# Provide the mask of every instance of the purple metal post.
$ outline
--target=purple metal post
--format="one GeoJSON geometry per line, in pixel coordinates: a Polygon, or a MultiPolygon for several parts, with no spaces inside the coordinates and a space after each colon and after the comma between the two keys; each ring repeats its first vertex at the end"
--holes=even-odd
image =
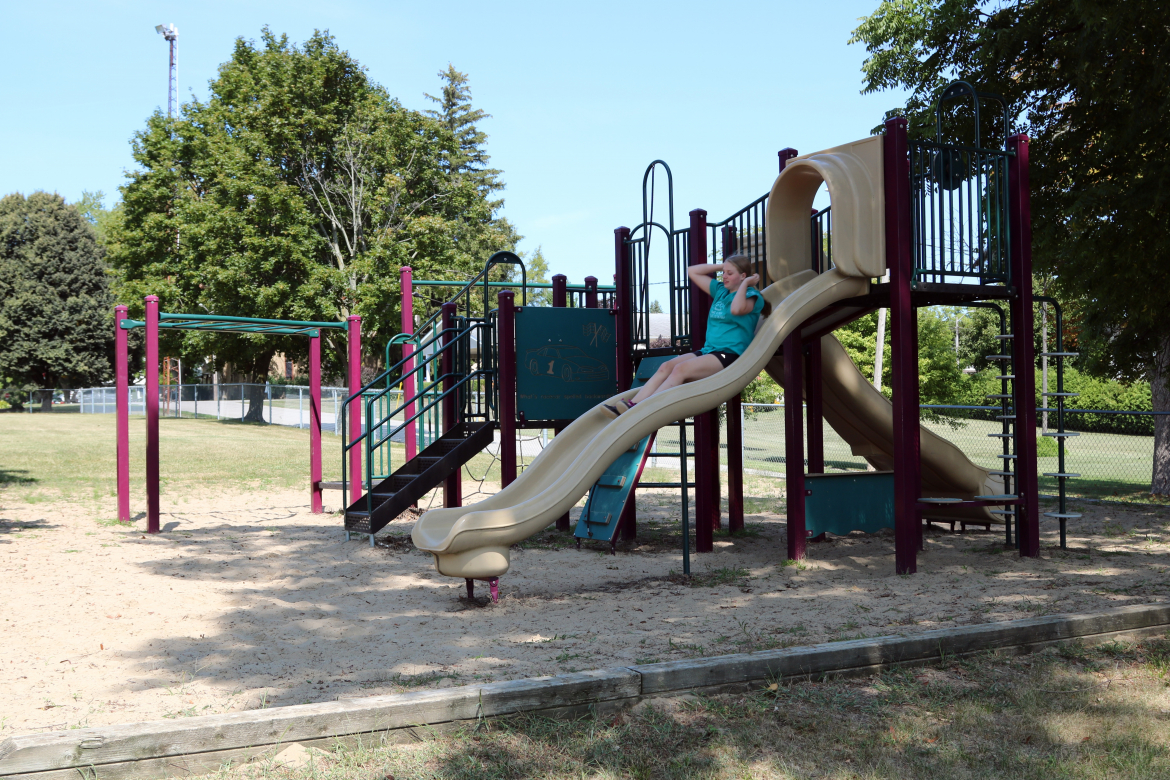
{"type": "Polygon", "coordinates": [[[798,156],[798,151],[793,148],[785,148],[778,152],[779,169],[781,173],[785,168],[788,161],[798,156]]]}
{"type": "MultiPolygon", "coordinates": [[[[726,420],[728,443],[728,464],[727,479],[728,501],[728,532],[733,533],[743,529],[744,516],[743,509],[743,459],[742,436],[742,395],[737,395],[727,401],[726,408],[726,420]]],[[[723,258],[727,258],[737,250],[737,232],[735,226],[725,226],[721,232],[723,258]]]]}
{"type": "Polygon", "coordinates": [[[317,335],[311,336],[309,345],[310,391],[310,467],[311,493],[311,513],[323,513],[323,493],[321,482],[323,477],[322,466],[321,435],[321,337],[319,330],[317,335]]]}
{"type": "Polygon", "coordinates": [[[901,116],[886,120],[884,142],[884,184],[886,244],[886,260],[890,275],[890,305],[892,365],[893,415],[895,550],[896,574],[916,573],[921,532],[918,502],[921,488],[917,324],[916,310],[912,299],[914,269],[911,251],[910,178],[908,153],[907,120],[901,116]]]}
{"type": "Polygon", "coordinates": [[[145,363],[145,407],[147,435],[146,450],[147,528],[147,533],[158,533],[160,529],[159,446],[159,346],[158,342],[159,320],[159,300],[157,296],[150,295],[145,297],[145,363]]]}
{"type": "Polygon", "coordinates": [[[632,353],[632,324],[633,310],[630,259],[629,239],[630,231],[628,227],[615,228],[615,335],[617,392],[629,389],[632,384],[634,376],[632,353]]]}
{"type": "Polygon", "coordinates": [[[583,280],[586,288],[585,297],[585,308],[598,309],[598,281],[596,277],[588,276],[583,280]]]}
{"type": "MultiPolygon", "coordinates": [[[[351,396],[359,392],[362,386],[361,377],[361,351],[360,316],[352,315],[347,317],[348,366],[348,391],[351,396]]],[[[362,447],[354,446],[350,451],[349,475],[350,499],[351,503],[355,503],[363,496],[362,447]]],[[[357,398],[351,403],[349,411],[349,424],[351,443],[356,441],[362,436],[362,398],[357,398]]]]}
{"type": "Polygon", "coordinates": [[[806,372],[805,377],[806,388],[807,440],[808,473],[824,473],[823,399],[822,370],[822,352],[820,338],[814,338],[805,345],[806,372]]]}
{"type": "MultiPolygon", "coordinates": [[[[695,415],[695,528],[696,552],[709,552],[713,550],[714,519],[719,513],[717,494],[718,451],[714,451],[715,460],[712,465],[712,446],[717,447],[717,410],[695,415]]],[[[698,350],[704,347],[710,296],[692,283],[689,287],[691,349],[698,350]]],[[[706,210],[696,209],[689,212],[690,222],[688,238],[689,265],[706,265],[708,260],[706,210]]]]}
{"type": "Polygon", "coordinates": [[[127,305],[115,306],[115,373],[116,395],[116,438],[117,466],[116,483],[118,506],[118,520],[122,522],[130,522],[129,475],[129,414],[128,333],[121,326],[122,321],[127,318],[127,305]]]}
{"type": "Polygon", "coordinates": [[[1020,498],[1016,519],[1020,556],[1025,557],[1039,557],[1039,520],[1035,396],[1033,302],[1031,253],[1032,237],[1030,211],[1029,138],[1020,133],[1008,139],[1007,149],[1015,154],[1009,160],[1008,174],[1011,241],[1011,282],[1018,292],[1010,304],[1014,335],[1012,342],[1013,367],[1016,378],[1013,382],[1014,396],[1016,463],[1016,491],[1020,498]]]}
{"type": "MultiPolygon", "coordinates": [[[[402,299],[401,308],[401,330],[403,334],[413,335],[414,327],[412,277],[412,268],[408,266],[400,267],[400,282],[402,299]]],[[[415,399],[415,382],[413,353],[415,349],[413,344],[406,343],[402,344],[404,364],[402,370],[405,378],[403,384],[404,399],[407,403],[405,414],[408,420],[414,416],[416,408],[415,399]]],[[[409,460],[417,456],[417,421],[408,422],[405,432],[405,459],[409,460]]]]}
{"type": "Polygon", "coordinates": [[[501,435],[500,451],[501,469],[501,487],[507,487],[517,478],[516,373],[515,320],[514,291],[501,291],[498,297],[498,334],[499,424],[501,435]]]}
{"type": "MultiPolygon", "coordinates": [[[[562,274],[557,274],[552,277],[552,306],[556,308],[563,308],[567,306],[567,277],[562,274]]],[[[571,513],[567,512],[556,520],[555,526],[558,531],[569,531],[571,527],[571,513]]],[[[554,425],[554,435],[561,433],[565,427],[561,425],[554,425]]]]}
{"type": "MultiPolygon", "coordinates": [[[[455,367],[454,353],[456,343],[454,331],[458,305],[453,302],[447,302],[442,305],[441,319],[443,332],[441,369],[444,376],[443,383],[444,396],[442,402],[442,431],[444,435],[458,424],[459,407],[457,402],[455,388],[456,381],[453,374],[455,367]]],[[[461,507],[462,468],[460,467],[444,481],[444,506],[449,507],[461,507]]]]}
{"type": "Polygon", "coordinates": [[[803,372],[802,347],[800,333],[798,328],[784,340],[784,384],[785,460],[787,519],[787,551],[789,560],[802,560],[806,554],[805,497],[803,424],[803,372]]]}
{"type": "Polygon", "coordinates": [[[552,306],[558,308],[563,308],[567,306],[567,277],[562,274],[557,274],[552,277],[552,306]]]}

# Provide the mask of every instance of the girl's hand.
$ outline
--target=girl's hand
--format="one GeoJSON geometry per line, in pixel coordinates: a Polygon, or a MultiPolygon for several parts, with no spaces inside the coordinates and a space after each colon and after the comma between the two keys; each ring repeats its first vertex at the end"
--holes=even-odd
{"type": "Polygon", "coordinates": [[[745,278],[741,284],[741,286],[752,286],[756,285],[759,281],[759,274],[753,274],[750,276],[745,278]]]}

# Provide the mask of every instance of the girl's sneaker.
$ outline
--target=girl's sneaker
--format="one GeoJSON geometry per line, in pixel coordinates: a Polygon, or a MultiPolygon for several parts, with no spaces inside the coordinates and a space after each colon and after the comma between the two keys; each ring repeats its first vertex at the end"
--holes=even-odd
{"type": "Polygon", "coordinates": [[[613,404],[603,404],[603,409],[613,417],[615,418],[625,412],[632,408],[635,404],[623,399],[621,399],[613,404]]]}

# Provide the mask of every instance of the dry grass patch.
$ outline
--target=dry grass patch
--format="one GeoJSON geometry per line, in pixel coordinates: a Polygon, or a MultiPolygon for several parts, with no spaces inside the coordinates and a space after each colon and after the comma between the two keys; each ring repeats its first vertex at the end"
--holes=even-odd
{"type": "Polygon", "coordinates": [[[529,716],[485,722],[444,733],[434,732],[412,745],[374,748],[339,747],[296,771],[261,763],[220,773],[266,780],[374,780],[414,778],[453,780],[529,778],[924,778],[1071,778],[1076,780],[1166,778],[1170,770],[1170,640],[1158,639],[1086,649],[1078,646],[1013,659],[990,654],[930,668],[893,671],[861,680],[781,683],[747,694],[653,700],[617,716],[589,717],[570,723],[529,716]]]}

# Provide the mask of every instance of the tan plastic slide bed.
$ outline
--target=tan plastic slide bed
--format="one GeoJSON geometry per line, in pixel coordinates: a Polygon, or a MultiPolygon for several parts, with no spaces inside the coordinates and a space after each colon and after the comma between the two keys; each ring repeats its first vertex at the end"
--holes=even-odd
{"type": "MultiPolygon", "coordinates": [[[[416,547],[434,554],[440,574],[465,578],[495,578],[508,571],[510,546],[544,529],[576,504],[614,459],[640,439],[673,422],[711,410],[737,394],[762,371],[782,367],[775,355],[788,335],[826,307],[868,292],[868,280],[884,274],[884,237],[880,139],[876,137],[792,160],[773,185],[768,212],[768,271],[774,282],[762,292],[773,308],[744,354],[727,368],[710,377],[657,394],[615,419],[596,406],[560,433],[508,488],[472,506],[430,510],[419,519],[411,534],[416,547]],[[822,181],[827,184],[834,207],[834,268],[818,275],[806,269],[811,250],[807,221],[811,203],[822,181]]],[[[824,353],[825,418],[856,451],[881,468],[892,464],[892,406],[862,377],[835,339],[826,337],[824,353]]],[[[988,471],[972,464],[956,447],[923,429],[922,451],[924,496],[969,497],[977,493],[1000,492],[989,482],[988,471]]],[[[616,395],[611,401],[633,395],[633,390],[616,395]]]]}

